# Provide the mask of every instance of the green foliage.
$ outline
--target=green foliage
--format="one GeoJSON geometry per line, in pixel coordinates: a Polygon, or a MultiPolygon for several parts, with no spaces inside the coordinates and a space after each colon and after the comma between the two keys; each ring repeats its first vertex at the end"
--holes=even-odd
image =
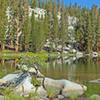
{"type": "Polygon", "coordinates": [[[88,100],[98,100],[97,97],[93,97],[88,100]]]}
{"type": "Polygon", "coordinates": [[[8,96],[6,96],[5,95],[4,100],[27,100],[25,98],[17,95],[12,94],[8,96]]]}
{"type": "Polygon", "coordinates": [[[86,84],[88,90],[85,92],[85,94],[88,98],[89,97],[94,94],[96,94],[100,95],[100,90],[99,92],[100,88],[100,84],[92,83],[94,84],[89,83],[91,84],[86,84]]]}
{"type": "Polygon", "coordinates": [[[13,93],[13,89],[9,88],[6,88],[3,92],[4,95],[7,96],[11,95],[13,93]]]}
{"type": "Polygon", "coordinates": [[[32,80],[32,84],[35,86],[41,86],[42,85],[40,81],[39,81],[35,78],[33,79],[32,80]]]}
{"type": "Polygon", "coordinates": [[[66,42],[71,43],[74,41],[68,41],[73,39],[70,38],[74,37],[78,48],[76,49],[83,51],[91,52],[92,50],[95,51],[97,50],[99,52],[100,44],[99,46],[100,38],[100,9],[98,9],[98,7],[93,5],[92,9],[82,8],[79,6],[78,8],[76,4],[72,6],[71,4],[69,7],[65,7],[62,1],[62,5],[61,5],[59,0],[58,1],[58,3],[56,3],[51,0],[47,0],[45,4],[43,0],[42,7],[47,11],[44,18],[39,16],[38,15],[38,20],[36,17],[35,19],[35,14],[33,10],[32,12],[32,16],[29,16],[29,6],[32,8],[40,7],[41,7],[41,1],[37,2],[37,0],[31,0],[33,1],[29,3],[28,0],[4,0],[0,0],[0,17],[1,21],[0,26],[0,42],[2,50],[5,46],[3,45],[6,45],[12,48],[12,47],[16,49],[16,51],[18,46],[18,50],[25,51],[37,52],[42,50],[45,44],[47,39],[51,39],[52,42],[50,46],[52,52],[53,51],[57,51],[57,47],[59,44],[62,45],[62,50],[61,50],[63,53],[63,48],[66,44],[65,45],[66,42]],[[76,24],[70,23],[73,25],[74,29],[73,31],[69,31],[68,27],[69,25],[68,16],[70,16],[77,19],[76,24]],[[12,15],[7,18],[6,12],[8,9],[9,6],[9,14],[12,15]],[[61,17],[58,21],[58,11],[61,16],[61,17]],[[53,47],[53,43],[55,46],[54,50],[53,47]],[[70,33],[70,37],[69,35],[70,33]]]}
{"type": "Polygon", "coordinates": [[[70,99],[73,100],[77,100],[78,96],[76,93],[71,93],[70,95],[70,99]]]}
{"type": "Polygon", "coordinates": [[[48,86],[47,91],[49,98],[52,98],[56,96],[56,89],[49,87],[48,86]]]}
{"type": "Polygon", "coordinates": [[[37,93],[32,91],[31,91],[29,95],[29,97],[37,96],[37,93]]]}
{"type": "Polygon", "coordinates": [[[31,100],[40,100],[39,97],[35,96],[30,99],[31,100]]]}
{"type": "Polygon", "coordinates": [[[37,93],[32,91],[29,95],[30,100],[40,100],[38,96],[37,97],[37,93]]]}

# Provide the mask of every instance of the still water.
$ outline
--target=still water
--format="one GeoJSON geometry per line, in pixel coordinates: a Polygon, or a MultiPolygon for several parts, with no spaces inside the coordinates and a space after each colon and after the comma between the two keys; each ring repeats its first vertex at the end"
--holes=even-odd
{"type": "MultiPolygon", "coordinates": [[[[45,68],[44,66],[39,67],[41,73],[45,75],[47,77],[49,77],[55,79],[66,79],[77,82],[87,82],[91,80],[98,79],[100,78],[100,58],[92,58],[84,57],[80,58],[72,57],[59,57],[57,58],[49,58],[46,60],[46,64],[45,68]]],[[[0,77],[5,76],[7,74],[12,73],[16,71],[16,60],[18,59],[10,59],[6,60],[2,59],[0,61],[0,77]]]]}
{"type": "Polygon", "coordinates": [[[76,59],[78,58],[74,57],[66,57],[62,58],[58,57],[60,58],[48,58],[47,63],[47,67],[40,67],[40,70],[45,76],[50,77],[56,79],[66,79],[77,82],[88,82],[88,81],[100,78],[100,58],[91,58],[85,57],[76,59]]]}

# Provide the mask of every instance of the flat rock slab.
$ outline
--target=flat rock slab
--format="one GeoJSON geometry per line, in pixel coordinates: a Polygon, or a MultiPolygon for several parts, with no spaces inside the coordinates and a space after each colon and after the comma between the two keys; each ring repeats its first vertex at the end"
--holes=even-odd
{"type": "Polygon", "coordinates": [[[95,80],[88,81],[91,83],[100,83],[100,79],[97,79],[95,80]]]}

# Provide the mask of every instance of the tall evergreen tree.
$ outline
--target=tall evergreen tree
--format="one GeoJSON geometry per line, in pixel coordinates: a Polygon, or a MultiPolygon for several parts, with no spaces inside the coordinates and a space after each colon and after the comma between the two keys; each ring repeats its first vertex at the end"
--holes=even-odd
{"type": "Polygon", "coordinates": [[[67,28],[65,21],[66,23],[65,18],[65,10],[63,4],[63,0],[62,0],[61,13],[61,21],[60,34],[60,39],[62,47],[61,53],[63,53],[63,49],[65,44],[65,40],[66,42],[68,31],[67,33],[68,26],[67,28]]]}
{"type": "Polygon", "coordinates": [[[8,21],[6,11],[7,9],[6,0],[0,0],[0,20],[1,18],[0,27],[0,38],[1,50],[4,50],[5,48],[5,44],[4,46],[5,42],[5,41],[7,33],[7,23],[8,21]]]}

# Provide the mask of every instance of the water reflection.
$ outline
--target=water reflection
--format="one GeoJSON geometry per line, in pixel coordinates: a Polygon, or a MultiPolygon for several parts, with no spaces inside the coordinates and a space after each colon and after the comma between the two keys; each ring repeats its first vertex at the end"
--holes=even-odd
{"type": "MultiPolygon", "coordinates": [[[[72,57],[59,57],[55,58],[49,58],[46,60],[47,66],[48,67],[41,67],[43,66],[39,67],[39,68],[42,74],[43,74],[48,77],[56,79],[66,79],[77,82],[85,82],[96,79],[100,78],[100,59],[99,57],[95,58],[89,57],[91,58],[85,57],[80,58],[72,57]]],[[[15,59],[1,59],[0,62],[0,77],[2,77],[6,75],[7,74],[12,73],[16,71],[16,60],[18,59],[13,58],[15,59]]]]}
{"type": "Polygon", "coordinates": [[[56,58],[48,58],[47,62],[46,60],[47,64],[47,67],[45,68],[41,67],[43,68],[40,68],[40,71],[44,74],[46,75],[44,76],[50,77],[56,79],[67,79],[73,81],[80,82],[84,82],[84,81],[86,82],[93,79],[97,79],[100,78],[100,69],[99,64],[100,66],[100,61],[99,57],[97,58],[93,58],[89,57],[91,58],[85,57],[79,58],[79,59],[75,57],[60,57],[56,58]]]}
{"type": "Polygon", "coordinates": [[[16,59],[0,59],[0,78],[10,73],[12,73],[16,70],[15,65],[16,67],[16,59]]]}

